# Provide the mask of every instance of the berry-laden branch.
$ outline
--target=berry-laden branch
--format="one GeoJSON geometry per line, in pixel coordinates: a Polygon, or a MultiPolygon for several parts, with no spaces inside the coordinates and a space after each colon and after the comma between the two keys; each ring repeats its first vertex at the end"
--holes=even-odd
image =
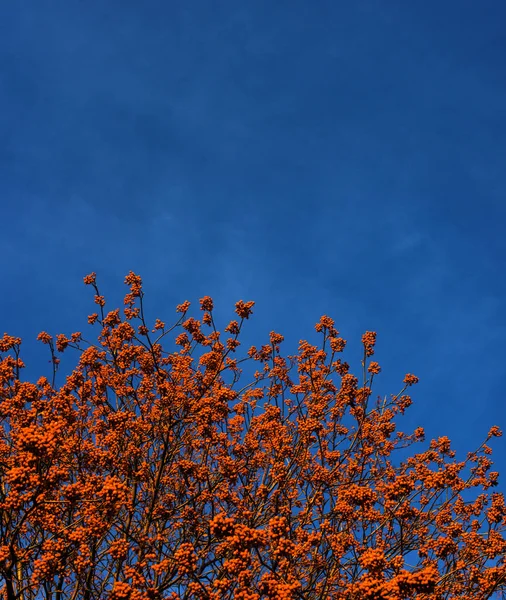
{"type": "Polygon", "coordinates": [[[376,333],[368,331],[362,337],[361,385],[341,357],[346,345],[329,316],[323,316],[316,325],[323,342],[318,346],[301,341],[296,355],[282,356],[283,335],[272,331],[266,344],[241,351],[241,331],[253,313],[254,302],[237,301],[234,318],[220,331],[213,315],[214,303],[208,295],[200,300],[201,317],[190,316],[190,302],[177,306],[178,317],[170,327],[158,318],[149,326],[140,276],[129,272],[123,309],[108,310],[93,273],[83,280],[93,289],[99,312],[88,316],[89,325],[100,328],[93,342],[86,342],[80,333],[52,336],[43,331],[38,339],[49,347],[53,369],[51,380],[22,381],[21,339],[5,334],[0,341],[0,596],[6,600],[64,599],[281,600],[434,600],[499,598],[506,593],[506,506],[491,462],[489,440],[502,432],[494,426],[482,446],[459,460],[447,436],[424,444],[424,430],[402,433],[395,425],[413,401],[406,391],[419,381],[412,373],[405,376],[400,393],[372,401],[372,387],[382,368],[374,361],[376,333]],[[63,384],[56,386],[58,355],[72,349],[79,360],[63,384]]]}

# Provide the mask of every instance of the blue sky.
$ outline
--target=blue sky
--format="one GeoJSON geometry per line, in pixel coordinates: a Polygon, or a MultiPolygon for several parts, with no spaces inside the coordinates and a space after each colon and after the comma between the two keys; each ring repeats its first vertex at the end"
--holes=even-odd
{"type": "MultiPolygon", "coordinates": [[[[84,275],[95,270],[112,309],[122,301],[124,275],[131,269],[143,276],[150,315],[169,321],[178,302],[213,295],[224,324],[238,299],[257,301],[244,341],[261,345],[272,328],[286,336],[286,350],[294,352],[299,338],[314,338],[313,324],[328,313],[350,345],[345,357],[358,372],[361,353],[359,339],[364,330],[378,331],[377,359],[383,367],[375,392],[381,395],[398,392],[405,372],[415,373],[422,381],[413,391],[414,404],[400,428],[423,425],[430,436],[448,435],[462,452],[474,449],[494,423],[506,429],[506,372],[504,368],[506,215],[506,4],[501,0],[480,3],[464,0],[271,2],[56,1],[3,2],[0,8],[0,198],[3,221],[1,244],[3,292],[0,298],[1,330],[24,337],[27,376],[38,377],[48,367],[44,348],[33,341],[40,329],[55,333],[85,330],[86,315],[93,311],[91,295],[81,282],[84,275]]],[[[494,443],[499,471],[506,473],[505,437],[494,443]]]]}

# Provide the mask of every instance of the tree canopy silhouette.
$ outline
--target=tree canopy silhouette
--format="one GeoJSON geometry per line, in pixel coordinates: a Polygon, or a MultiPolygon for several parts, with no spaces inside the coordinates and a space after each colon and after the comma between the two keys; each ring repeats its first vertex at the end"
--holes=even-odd
{"type": "Polygon", "coordinates": [[[5,334],[0,341],[0,587],[3,600],[57,599],[160,599],[259,600],[263,599],[402,600],[479,600],[504,596],[506,587],[506,511],[503,494],[493,490],[499,475],[491,470],[489,439],[502,433],[494,426],[482,446],[458,460],[447,436],[425,443],[421,426],[410,433],[397,431],[396,421],[413,402],[406,391],[419,380],[412,373],[405,376],[402,391],[388,398],[373,399],[372,386],[381,366],[373,360],[376,333],[367,331],[362,338],[364,353],[357,378],[341,356],[346,344],[330,318],[324,315],[315,326],[322,339],[319,347],[301,340],[296,356],[281,356],[282,334],[271,332],[268,344],[242,352],[239,337],[245,321],[251,317],[254,302],[237,301],[234,319],[218,332],[210,296],[200,299],[201,319],[189,316],[190,302],[179,305],[177,322],[170,327],[158,319],[150,326],[144,314],[141,278],[132,272],[125,278],[129,289],[122,308],[107,312],[93,272],[83,280],[94,289],[97,311],[87,319],[101,329],[95,343],[86,342],[80,333],[38,336],[49,347],[56,373],[60,353],[77,349],[79,362],[61,386],[43,376],[35,383],[22,380],[21,339],[5,334]],[[176,339],[170,351],[162,346],[169,335],[176,339]],[[244,369],[252,374],[244,382],[244,369]]]}

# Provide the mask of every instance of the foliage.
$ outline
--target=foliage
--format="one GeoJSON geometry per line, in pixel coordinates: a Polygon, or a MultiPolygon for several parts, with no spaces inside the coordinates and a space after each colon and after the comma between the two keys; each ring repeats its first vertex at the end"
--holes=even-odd
{"type": "MultiPolygon", "coordinates": [[[[202,320],[188,316],[189,302],[176,307],[181,318],[170,328],[159,320],[149,328],[144,315],[141,278],[130,272],[123,316],[119,309],[106,313],[93,273],[84,282],[94,288],[99,311],[88,318],[101,328],[97,343],[85,342],[80,334],[38,337],[51,351],[55,371],[59,363],[58,354],[72,348],[79,350],[79,363],[60,388],[42,376],[35,384],[21,380],[20,339],[6,334],[0,341],[0,476],[0,592],[5,600],[47,598],[148,600],[157,598],[258,600],[263,599],[485,599],[503,594],[506,587],[505,542],[506,510],[502,493],[488,491],[497,484],[486,442],[458,462],[446,436],[415,452],[414,446],[425,438],[421,427],[410,434],[397,431],[394,422],[412,403],[405,390],[418,380],[408,373],[401,393],[372,402],[372,384],[381,367],[373,360],[376,333],[363,334],[362,385],[339,356],[346,345],[329,317],[322,317],[316,327],[322,338],[321,348],[301,340],[297,356],[281,357],[282,336],[272,331],[269,344],[251,349],[238,359],[242,325],[252,315],[253,302],[237,302],[236,315],[220,335],[215,326],[212,299],[201,299],[202,320]],[[165,352],[161,342],[175,331],[177,348],[165,352]],[[238,382],[248,364],[257,370],[246,385],[238,382]]],[[[502,434],[493,426],[487,439],[502,434]]]]}

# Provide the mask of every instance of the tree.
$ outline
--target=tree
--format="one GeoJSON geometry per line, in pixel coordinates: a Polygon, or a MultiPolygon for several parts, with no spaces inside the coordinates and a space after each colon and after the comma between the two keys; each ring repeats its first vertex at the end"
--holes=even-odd
{"type": "MultiPolygon", "coordinates": [[[[214,322],[212,299],[200,299],[201,320],[188,316],[188,301],[177,307],[180,318],[170,329],[159,319],[149,328],[144,314],[141,278],[130,272],[123,315],[118,308],[107,313],[93,273],[84,282],[94,288],[99,311],[87,319],[102,327],[96,343],[85,342],[80,333],[53,337],[43,332],[38,338],[50,347],[55,373],[59,363],[58,354],[73,348],[79,350],[79,363],[60,388],[43,376],[35,383],[21,381],[20,339],[5,334],[1,340],[0,521],[0,592],[5,600],[58,599],[275,599],[481,599],[503,596],[506,588],[505,541],[506,512],[503,494],[488,491],[497,484],[487,442],[458,462],[446,436],[432,441],[417,453],[414,446],[424,440],[422,427],[409,434],[397,431],[395,421],[412,403],[405,391],[418,380],[408,373],[401,393],[373,401],[371,388],[381,366],[373,360],[376,333],[364,333],[361,384],[339,356],[346,346],[329,317],[323,316],[315,327],[322,340],[320,348],[301,340],[297,356],[281,357],[282,336],[272,331],[269,343],[240,355],[239,334],[255,303],[239,301],[235,306],[236,318],[219,333],[214,322]],[[165,352],[161,342],[175,331],[175,349],[165,352]],[[247,383],[240,383],[241,373],[252,364],[256,371],[247,383]]],[[[487,440],[502,433],[493,426],[487,440]]]]}

